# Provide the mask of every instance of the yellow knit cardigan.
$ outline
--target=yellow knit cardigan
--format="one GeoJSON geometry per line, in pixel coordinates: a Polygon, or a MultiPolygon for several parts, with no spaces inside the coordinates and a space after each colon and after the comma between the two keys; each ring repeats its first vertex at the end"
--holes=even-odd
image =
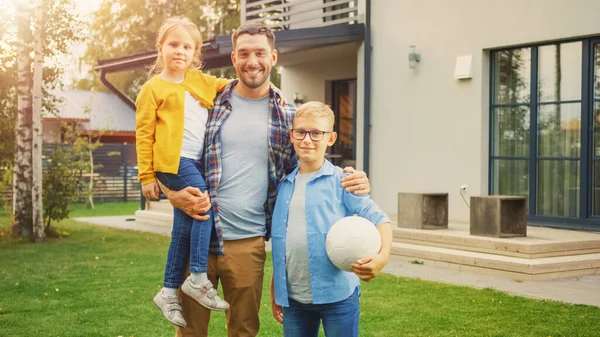
{"type": "Polygon", "coordinates": [[[185,92],[188,92],[206,108],[212,108],[214,99],[217,93],[223,90],[231,81],[204,74],[198,70],[187,70],[183,83],[173,83],[154,76],[144,84],[136,100],[136,145],[138,165],[138,178],[143,185],[156,181],[155,172],[177,173],[184,132],[184,108],[185,92]]]}

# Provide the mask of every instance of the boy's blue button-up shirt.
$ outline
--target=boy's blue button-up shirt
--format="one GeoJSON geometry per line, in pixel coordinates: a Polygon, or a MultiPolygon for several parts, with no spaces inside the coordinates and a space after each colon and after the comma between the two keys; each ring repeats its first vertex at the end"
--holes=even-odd
{"type": "MultiPolygon", "coordinates": [[[[389,218],[372,200],[369,195],[355,195],[346,191],[341,185],[342,178],[346,175],[341,168],[333,166],[328,160],[323,165],[306,185],[306,225],[308,248],[308,256],[313,304],[322,304],[338,302],[349,297],[360,283],[358,278],[354,273],[342,271],[333,265],[327,256],[326,247],[326,239],[328,231],[335,222],[347,216],[357,215],[365,218],[377,225],[389,222],[389,218]]],[[[294,190],[294,183],[299,167],[279,182],[277,198],[273,215],[272,230],[272,251],[274,274],[275,298],[277,305],[289,307],[287,285],[286,258],[286,250],[285,241],[288,221],[289,207],[294,190]]]]}

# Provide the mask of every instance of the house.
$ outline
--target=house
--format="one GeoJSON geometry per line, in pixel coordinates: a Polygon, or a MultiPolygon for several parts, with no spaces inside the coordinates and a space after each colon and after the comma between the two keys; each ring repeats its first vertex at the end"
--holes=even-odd
{"type": "MultiPolygon", "coordinates": [[[[118,201],[139,200],[141,187],[137,179],[137,162],[135,146],[135,108],[129,105],[113,92],[107,92],[75,90],[56,91],[50,92],[61,102],[56,105],[58,113],[54,115],[47,115],[43,117],[43,131],[44,153],[43,160],[46,160],[55,147],[63,143],[65,134],[70,126],[77,125],[81,128],[81,136],[99,139],[103,145],[93,150],[93,160],[95,167],[93,175],[94,183],[94,200],[99,201],[118,201]]],[[[82,176],[86,182],[92,174],[87,173],[82,176]]]]}
{"type": "Polygon", "coordinates": [[[82,127],[84,136],[100,137],[101,143],[124,143],[135,144],[135,109],[126,103],[115,94],[111,92],[98,92],[78,90],[53,91],[52,94],[62,101],[57,105],[58,115],[44,115],[43,122],[43,141],[47,143],[62,143],[65,130],[65,123],[69,124],[76,123],[82,127]]]}
{"type": "MultiPolygon", "coordinates": [[[[505,274],[518,279],[532,279],[600,272],[600,235],[592,232],[576,232],[571,230],[600,231],[600,43],[600,2],[596,0],[566,1],[529,0],[482,1],[462,0],[439,1],[397,0],[242,0],[242,22],[263,22],[276,30],[282,90],[297,103],[313,100],[329,102],[336,113],[336,130],[341,137],[329,156],[339,165],[351,164],[368,172],[372,187],[372,196],[387,213],[396,215],[398,192],[425,191],[449,193],[450,232],[396,230],[394,252],[409,259],[418,258],[436,263],[505,274]],[[526,196],[530,237],[509,239],[481,239],[468,235],[469,208],[467,197],[494,195],[526,196]],[[547,227],[563,229],[551,232],[547,227]]],[[[231,46],[228,36],[219,36],[203,46],[207,69],[228,65],[231,46]]],[[[152,62],[156,54],[150,53],[100,61],[97,69],[102,74],[152,62]]]]}

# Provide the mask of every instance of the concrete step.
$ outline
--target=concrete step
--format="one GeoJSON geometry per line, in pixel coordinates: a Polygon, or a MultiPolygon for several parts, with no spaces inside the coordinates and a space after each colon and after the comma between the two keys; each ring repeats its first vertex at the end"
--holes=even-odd
{"type": "Polygon", "coordinates": [[[147,210],[139,210],[135,212],[135,220],[136,224],[156,226],[172,227],[173,219],[173,215],[164,212],[160,212],[147,210]]]}
{"type": "Polygon", "coordinates": [[[159,201],[150,201],[146,203],[146,210],[171,214],[173,213],[173,207],[169,202],[168,200],[161,200],[159,201]]]}
{"type": "Polygon", "coordinates": [[[573,276],[596,274],[600,274],[600,253],[580,255],[539,258],[533,259],[506,256],[454,249],[420,245],[398,242],[394,242],[392,246],[392,254],[398,256],[407,261],[415,261],[455,268],[461,270],[479,272],[507,277],[517,280],[528,281],[573,276]]]}
{"type": "Polygon", "coordinates": [[[450,223],[448,229],[428,230],[413,229],[394,227],[393,233],[395,242],[468,251],[530,259],[600,253],[600,234],[595,233],[561,230],[528,226],[528,237],[506,238],[499,238],[476,236],[469,235],[469,224],[450,223]]]}

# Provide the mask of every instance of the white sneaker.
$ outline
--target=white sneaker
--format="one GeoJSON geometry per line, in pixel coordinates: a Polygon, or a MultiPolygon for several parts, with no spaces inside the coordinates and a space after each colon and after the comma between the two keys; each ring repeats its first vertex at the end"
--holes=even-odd
{"type": "Polygon", "coordinates": [[[184,328],[188,325],[182,315],[182,311],[181,302],[177,296],[170,296],[163,294],[162,290],[157,294],[155,296],[153,301],[157,308],[162,312],[164,317],[171,323],[177,326],[184,328]]]}
{"type": "Polygon", "coordinates": [[[201,305],[208,309],[216,311],[227,311],[229,308],[229,304],[225,301],[219,297],[217,292],[210,281],[206,283],[201,285],[197,285],[193,284],[190,277],[188,277],[181,286],[181,290],[187,295],[193,299],[201,305]]]}

